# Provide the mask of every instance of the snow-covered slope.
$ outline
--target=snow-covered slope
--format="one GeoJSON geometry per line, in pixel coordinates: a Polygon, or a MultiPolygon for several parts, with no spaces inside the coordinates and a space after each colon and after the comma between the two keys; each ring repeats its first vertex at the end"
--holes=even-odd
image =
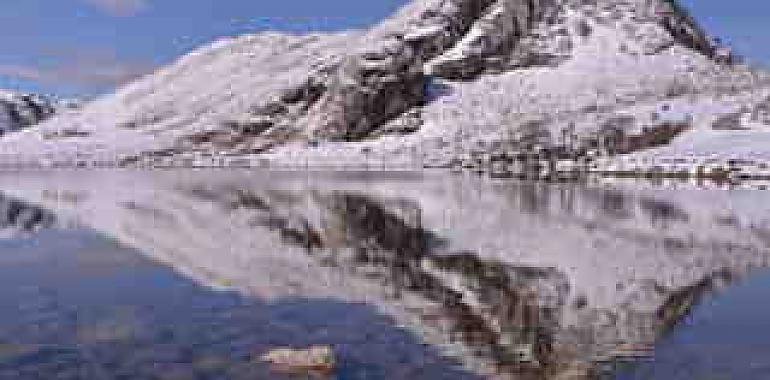
{"type": "Polygon", "coordinates": [[[260,153],[274,159],[302,156],[308,159],[335,156],[346,159],[360,157],[362,150],[390,156],[418,152],[434,154],[485,144],[534,120],[553,134],[571,123],[582,134],[622,113],[631,113],[641,123],[664,102],[682,102],[701,111],[704,125],[733,103],[752,103],[764,98],[766,79],[746,68],[716,63],[729,60],[674,0],[415,0],[372,29],[330,34],[294,35],[267,33],[220,40],[180,58],[177,62],[88,105],[81,111],[52,119],[38,130],[9,137],[1,144],[30,158],[41,155],[56,157],[96,154],[112,156],[195,151],[260,153]],[[705,103],[717,103],[712,107],[699,106],[705,103]]]}

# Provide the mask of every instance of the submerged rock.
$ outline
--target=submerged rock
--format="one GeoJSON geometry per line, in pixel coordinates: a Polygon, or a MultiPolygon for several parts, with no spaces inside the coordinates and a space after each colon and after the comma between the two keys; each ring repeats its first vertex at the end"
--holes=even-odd
{"type": "Polygon", "coordinates": [[[310,347],[301,349],[297,348],[279,348],[271,350],[259,357],[259,361],[269,363],[279,370],[291,372],[322,372],[326,373],[334,371],[335,367],[335,358],[333,348],[329,346],[312,346],[310,347]]]}

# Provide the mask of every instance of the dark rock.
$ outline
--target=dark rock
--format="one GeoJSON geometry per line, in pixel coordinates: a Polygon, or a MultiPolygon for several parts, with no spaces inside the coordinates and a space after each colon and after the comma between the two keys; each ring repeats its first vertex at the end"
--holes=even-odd
{"type": "Polygon", "coordinates": [[[53,116],[56,111],[56,105],[53,100],[39,95],[29,94],[25,94],[7,93],[0,97],[0,134],[16,131],[27,128],[53,116]]]}
{"type": "Polygon", "coordinates": [[[742,125],[742,119],[744,114],[749,112],[746,110],[739,110],[739,111],[719,116],[712,124],[712,130],[743,130],[748,129],[742,125]]]}

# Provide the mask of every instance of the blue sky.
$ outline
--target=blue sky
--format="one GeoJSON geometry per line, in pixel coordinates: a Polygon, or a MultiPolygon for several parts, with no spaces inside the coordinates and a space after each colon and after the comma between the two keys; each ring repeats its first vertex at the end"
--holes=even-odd
{"type": "Polygon", "coordinates": [[[688,7],[693,15],[704,27],[710,34],[720,37],[731,45],[751,62],[765,66],[770,66],[770,1],[766,0],[678,0],[684,5],[688,7]]]}
{"type": "MultiPolygon", "coordinates": [[[[92,94],[108,91],[116,86],[171,60],[197,46],[220,36],[270,29],[298,31],[315,30],[330,30],[366,26],[391,13],[407,0],[56,0],[0,0],[0,87],[67,95],[92,94]]],[[[766,25],[770,12],[770,0],[682,0],[710,31],[730,42],[742,53],[755,62],[770,63],[770,28],[766,25]]]]}

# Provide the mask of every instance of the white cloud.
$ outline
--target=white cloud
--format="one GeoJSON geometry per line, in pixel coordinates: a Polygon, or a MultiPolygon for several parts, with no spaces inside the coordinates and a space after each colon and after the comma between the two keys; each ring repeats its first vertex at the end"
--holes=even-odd
{"type": "Polygon", "coordinates": [[[15,64],[0,64],[0,75],[18,78],[46,84],[65,84],[89,87],[114,87],[128,82],[152,71],[155,66],[150,61],[133,59],[129,60],[118,58],[114,52],[107,49],[87,48],[89,49],[74,49],[66,53],[60,53],[48,54],[49,58],[53,55],[56,59],[51,63],[32,66],[26,66],[15,64]]]}
{"type": "Polygon", "coordinates": [[[147,8],[147,0],[83,0],[93,5],[98,7],[110,15],[122,17],[126,17],[135,15],[147,8]]]}

